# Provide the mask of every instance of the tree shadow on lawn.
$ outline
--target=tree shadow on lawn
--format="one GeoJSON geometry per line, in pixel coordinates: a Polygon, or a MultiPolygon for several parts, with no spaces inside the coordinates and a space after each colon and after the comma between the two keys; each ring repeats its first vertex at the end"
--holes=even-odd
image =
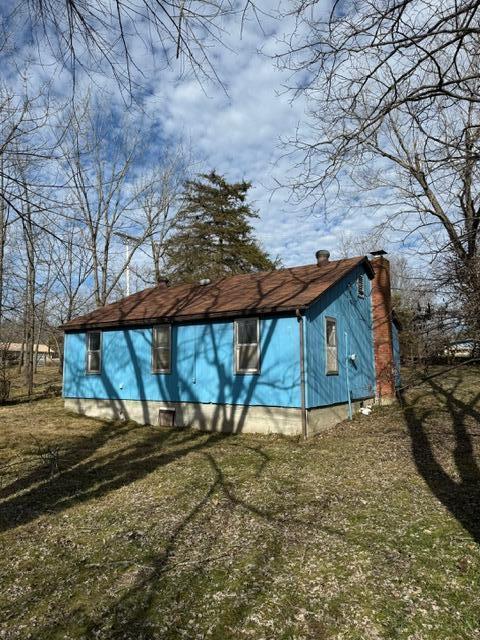
{"type": "Polygon", "coordinates": [[[45,467],[38,467],[26,476],[5,487],[0,495],[5,498],[0,503],[0,532],[25,524],[42,515],[60,512],[77,503],[100,497],[112,491],[144,477],[158,468],[185,456],[194,451],[211,446],[226,436],[219,434],[206,435],[200,432],[181,432],[171,429],[152,428],[147,437],[99,456],[93,454],[104,445],[117,438],[146,427],[130,423],[123,424],[107,423],[91,438],[85,438],[75,441],[62,457],[63,467],[58,474],[45,479],[46,472],[45,467]],[[171,450],[164,451],[167,444],[171,445],[171,450]],[[175,441],[168,442],[175,434],[175,441]]]}
{"type": "MultiPolygon", "coordinates": [[[[102,610],[99,614],[82,616],[84,620],[70,620],[66,623],[57,621],[41,630],[41,637],[49,637],[67,629],[70,623],[82,627],[82,637],[139,638],[150,640],[161,637],[178,638],[178,626],[187,626],[197,602],[199,581],[207,580],[205,590],[207,592],[210,579],[206,570],[219,560],[223,563],[227,554],[219,552],[217,548],[218,535],[203,536],[205,526],[212,534],[208,508],[219,508],[210,504],[215,495],[233,496],[232,492],[225,493],[226,482],[220,465],[210,453],[202,452],[212,474],[202,497],[196,501],[170,533],[160,552],[149,554],[144,564],[121,559],[118,564],[123,568],[130,569],[131,583],[120,591],[113,603],[102,610]],[[166,583],[169,572],[182,567],[180,577],[174,576],[169,580],[174,592],[167,593],[168,613],[174,613],[174,622],[165,620],[161,625],[168,628],[160,637],[151,619],[158,594],[163,591],[163,597],[168,590],[166,583]],[[189,527],[194,521],[200,530],[195,539],[195,545],[201,545],[202,557],[191,560],[183,555],[179,560],[179,546],[190,534],[189,527]]],[[[219,626],[234,625],[244,620],[255,604],[267,590],[274,572],[266,569],[275,563],[282,561],[282,547],[276,540],[263,549],[255,548],[247,566],[242,567],[241,589],[243,596],[239,599],[233,598],[218,611],[219,626]]],[[[260,448],[247,446],[245,448],[259,455],[259,462],[253,476],[257,479],[270,459],[260,448]]],[[[227,509],[220,525],[222,529],[229,526],[228,519],[234,511],[227,509]]],[[[225,435],[217,434],[207,440],[206,447],[225,435]]],[[[229,560],[235,560],[246,550],[243,545],[229,560]]],[[[220,565],[220,570],[228,572],[228,563],[220,565]]],[[[91,571],[102,570],[101,565],[93,565],[91,571]]],[[[227,580],[225,591],[233,587],[227,580]]],[[[219,638],[214,633],[208,637],[219,638]]],[[[249,509],[247,502],[241,505],[249,509]]],[[[110,591],[115,587],[111,582],[110,591]]]]}
{"type": "Polygon", "coordinates": [[[23,395],[15,396],[4,401],[0,402],[0,407],[10,407],[19,405],[32,404],[36,403],[40,401],[45,400],[52,397],[59,397],[52,394],[43,391],[36,394],[29,396],[23,395]]]}
{"type": "MultiPolygon", "coordinates": [[[[116,439],[132,433],[141,426],[130,423],[104,422],[92,435],[78,435],[72,438],[68,438],[67,442],[58,448],[58,467],[57,472],[67,471],[91,456],[104,445],[114,443],[116,439]]],[[[31,470],[21,475],[14,480],[0,486],[0,500],[5,500],[17,493],[23,491],[51,478],[53,469],[40,455],[40,450],[47,451],[55,447],[56,443],[51,445],[34,440],[32,433],[32,449],[27,460],[31,459],[36,462],[31,470]]]]}
{"type": "Polygon", "coordinates": [[[458,392],[463,380],[460,372],[451,391],[432,379],[428,382],[429,391],[410,401],[407,396],[402,395],[403,409],[410,436],[413,456],[416,468],[434,495],[472,536],[476,542],[480,544],[480,468],[475,455],[474,437],[480,437],[480,412],[475,408],[480,400],[480,392],[475,394],[468,403],[460,399],[458,392]],[[440,447],[447,445],[450,440],[453,446],[453,458],[460,480],[454,479],[444,467],[435,450],[435,444],[440,447]],[[448,416],[447,420],[438,409],[438,403],[446,407],[448,416]],[[433,407],[431,403],[421,403],[432,394],[437,402],[433,407]],[[475,420],[477,429],[474,431],[467,421],[475,420]],[[431,421],[435,421],[435,434],[432,429],[431,421]]]}
{"type": "MultiPolygon", "coordinates": [[[[220,573],[221,591],[234,593],[234,597],[213,600],[215,625],[208,637],[218,640],[226,630],[248,623],[250,615],[270,599],[275,577],[286,571],[285,562],[295,552],[290,549],[293,531],[299,558],[311,542],[311,532],[318,531],[338,537],[365,551],[370,543],[348,539],[345,531],[329,526],[324,517],[330,509],[330,497],[300,499],[296,491],[290,497],[278,496],[272,500],[259,491],[256,499],[248,498],[236,483],[236,476],[229,478],[224,471],[221,458],[207,447],[216,442],[214,435],[203,444],[190,445],[189,450],[197,449],[206,461],[205,486],[202,494],[173,527],[164,543],[153,542],[151,550],[138,559],[121,557],[90,566],[90,570],[101,580],[104,573],[109,573],[109,592],[113,595],[113,602],[101,604],[92,611],[78,610],[43,627],[40,637],[55,637],[73,626],[82,630],[82,637],[107,637],[113,639],[141,638],[151,640],[159,637],[172,639],[179,637],[178,628],[188,629],[193,614],[201,610],[203,605],[198,600],[209,602],[215,591],[212,582],[220,573]],[[238,526],[238,511],[249,514],[262,525],[250,538],[248,530],[239,538],[239,546],[222,546],[221,539],[232,526],[238,526]],[[211,511],[221,509],[221,518],[212,521],[211,511]],[[111,578],[112,566],[119,571],[111,578]]],[[[251,481],[262,477],[271,460],[261,446],[255,446],[217,434],[225,440],[223,450],[235,449],[247,451],[257,456],[257,463],[251,466],[251,481]]],[[[294,611],[285,610],[283,624],[296,624],[288,618],[294,611]]],[[[292,577],[292,599],[295,591],[295,583],[292,577]]]]}

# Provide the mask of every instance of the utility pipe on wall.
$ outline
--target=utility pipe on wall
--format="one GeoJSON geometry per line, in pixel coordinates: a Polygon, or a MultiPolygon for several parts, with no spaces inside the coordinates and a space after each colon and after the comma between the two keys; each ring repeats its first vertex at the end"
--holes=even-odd
{"type": "Polygon", "coordinates": [[[307,429],[306,401],[305,398],[305,377],[304,354],[304,331],[303,318],[301,310],[297,308],[296,315],[299,325],[300,369],[301,398],[302,433],[305,440],[308,436],[307,429]]]}
{"type": "Polygon", "coordinates": [[[348,334],[345,330],[345,356],[346,378],[347,395],[348,401],[348,406],[349,420],[352,420],[353,415],[352,412],[352,407],[350,386],[349,373],[350,360],[348,340],[348,334]]]}

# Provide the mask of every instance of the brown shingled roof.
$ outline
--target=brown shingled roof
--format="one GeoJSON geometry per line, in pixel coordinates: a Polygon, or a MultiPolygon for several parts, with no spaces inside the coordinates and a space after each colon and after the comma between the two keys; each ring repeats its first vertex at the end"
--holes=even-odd
{"type": "Polygon", "coordinates": [[[178,322],[206,318],[217,318],[246,315],[289,312],[298,308],[305,309],[334,284],[363,261],[372,277],[373,275],[369,261],[363,256],[324,263],[320,266],[311,265],[226,277],[209,285],[187,284],[170,287],[163,285],[144,290],[72,320],[62,326],[66,330],[109,327],[124,325],[141,325],[150,324],[154,321],[173,320],[178,322]]]}

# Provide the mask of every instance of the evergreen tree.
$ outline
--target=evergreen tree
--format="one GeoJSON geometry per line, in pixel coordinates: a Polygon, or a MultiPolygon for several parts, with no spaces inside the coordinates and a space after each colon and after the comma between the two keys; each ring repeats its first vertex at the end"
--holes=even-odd
{"type": "Polygon", "coordinates": [[[223,176],[213,171],[186,183],[183,204],[178,214],[173,233],[166,242],[167,270],[171,282],[196,282],[206,277],[214,281],[228,275],[274,269],[278,263],[272,262],[253,235],[253,228],[250,221],[258,216],[247,201],[247,193],[251,186],[249,182],[228,183],[223,176]]]}

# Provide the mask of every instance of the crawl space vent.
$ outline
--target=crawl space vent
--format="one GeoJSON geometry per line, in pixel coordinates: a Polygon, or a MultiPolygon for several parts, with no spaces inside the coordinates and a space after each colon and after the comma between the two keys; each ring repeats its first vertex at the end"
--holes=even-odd
{"type": "Polygon", "coordinates": [[[158,426],[165,427],[173,427],[175,423],[175,409],[160,409],[158,415],[158,426]]]}

